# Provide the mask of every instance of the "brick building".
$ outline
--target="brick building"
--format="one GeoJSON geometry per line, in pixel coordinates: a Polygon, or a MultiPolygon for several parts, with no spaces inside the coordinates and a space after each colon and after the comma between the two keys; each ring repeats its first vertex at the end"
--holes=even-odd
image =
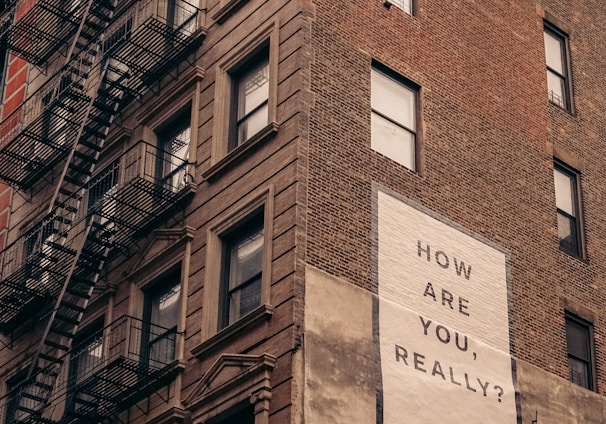
{"type": "Polygon", "coordinates": [[[0,2],[0,74],[2,103],[0,129],[0,410],[5,423],[188,423],[198,424],[359,423],[606,423],[604,312],[606,301],[606,227],[600,211],[606,202],[602,192],[606,97],[601,53],[606,46],[606,3],[596,0],[380,0],[337,3],[323,0],[6,0],[0,2]]]}

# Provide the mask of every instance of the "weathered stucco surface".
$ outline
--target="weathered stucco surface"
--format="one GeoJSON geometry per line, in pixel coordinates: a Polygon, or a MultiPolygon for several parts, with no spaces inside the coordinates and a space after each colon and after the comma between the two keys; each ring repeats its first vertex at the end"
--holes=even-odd
{"type": "MultiPolygon", "coordinates": [[[[376,424],[376,388],[378,383],[373,348],[372,315],[372,293],[308,266],[306,270],[306,294],[304,352],[304,423],[347,423],[376,424]]],[[[517,372],[517,386],[521,408],[521,423],[530,424],[536,419],[536,424],[606,424],[606,401],[603,396],[577,386],[560,377],[546,372],[532,365],[518,360],[516,364],[517,372]]]]}
{"type": "Polygon", "coordinates": [[[370,293],[311,267],[306,267],[306,296],[304,345],[305,353],[305,388],[304,399],[305,423],[375,423],[375,381],[372,340],[372,298],[370,293]]]}
{"type": "Polygon", "coordinates": [[[606,401],[603,396],[575,385],[562,378],[546,372],[539,368],[522,361],[517,361],[517,372],[518,384],[521,397],[522,423],[530,423],[536,419],[537,424],[549,423],[568,424],[601,424],[606,423],[606,401]]]}

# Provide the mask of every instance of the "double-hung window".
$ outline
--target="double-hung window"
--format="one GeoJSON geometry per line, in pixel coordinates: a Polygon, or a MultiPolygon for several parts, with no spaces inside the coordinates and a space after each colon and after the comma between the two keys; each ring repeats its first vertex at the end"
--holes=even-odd
{"type": "Polygon", "coordinates": [[[572,169],[561,163],[555,161],[554,168],[554,174],[555,196],[557,211],[557,221],[560,244],[561,249],[573,255],[582,256],[583,252],[580,215],[579,174],[572,169]]]}
{"type": "Polygon", "coordinates": [[[550,26],[546,25],[544,29],[544,38],[546,62],[548,97],[551,102],[566,110],[571,110],[571,94],[569,76],[568,39],[566,35],[560,31],[550,26]]]}
{"type": "Polygon", "coordinates": [[[416,170],[417,120],[417,109],[418,87],[412,83],[397,75],[391,71],[377,64],[371,69],[371,145],[372,149],[412,170],[416,170]]]}
{"type": "Polygon", "coordinates": [[[229,151],[233,149],[247,141],[251,137],[268,125],[269,77],[269,59],[266,50],[246,64],[232,75],[233,84],[232,123],[229,151]]]}
{"type": "Polygon", "coordinates": [[[593,326],[588,322],[573,315],[567,314],[565,319],[566,323],[566,335],[568,359],[569,379],[573,383],[591,390],[594,390],[593,353],[593,326]]]}
{"type": "Polygon", "coordinates": [[[221,307],[220,328],[224,328],[261,305],[261,294],[264,242],[263,213],[259,214],[239,225],[222,238],[223,249],[222,283],[220,296],[221,307]]]}
{"type": "Polygon", "coordinates": [[[188,114],[188,118],[180,120],[173,126],[171,126],[171,130],[163,133],[160,137],[161,148],[164,153],[163,169],[161,169],[163,186],[171,191],[176,192],[183,188],[188,181],[188,171],[187,166],[189,163],[190,152],[191,130],[190,120],[188,114]]]}
{"type": "Polygon", "coordinates": [[[180,301],[181,297],[180,288],[180,268],[162,277],[146,295],[144,307],[144,344],[143,349],[147,356],[149,367],[158,368],[168,364],[175,359],[175,354],[177,327],[180,316],[180,301]]]}

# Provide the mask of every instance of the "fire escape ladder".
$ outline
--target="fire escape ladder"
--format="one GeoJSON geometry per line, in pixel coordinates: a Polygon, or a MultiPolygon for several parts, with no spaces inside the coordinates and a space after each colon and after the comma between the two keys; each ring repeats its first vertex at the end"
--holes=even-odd
{"type": "MultiPolygon", "coordinates": [[[[77,243],[77,250],[73,258],[63,286],[50,317],[39,347],[31,364],[28,375],[29,382],[22,391],[17,409],[19,414],[29,414],[35,421],[40,419],[50,398],[65,355],[70,348],[110,249],[113,235],[111,224],[101,222],[93,215],[88,220],[84,231],[77,236],[83,239],[77,243]]],[[[69,156],[51,204],[55,230],[63,238],[78,230],[83,223],[76,218],[84,196],[85,190],[112,122],[117,112],[128,78],[128,72],[110,59],[106,61],[97,91],[97,96],[91,99],[85,119],[80,130],[79,142],[75,145],[69,156]]]]}
{"type": "Polygon", "coordinates": [[[72,62],[73,58],[82,55],[96,55],[97,51],[96,47],[90,48],[97,45],[96,41],[109,25],[117,5],[117,0],[88,0],[84,12],[82,20],[81,20],[76,34],[70,46],[65,63],[66,65],[72,62]]]}

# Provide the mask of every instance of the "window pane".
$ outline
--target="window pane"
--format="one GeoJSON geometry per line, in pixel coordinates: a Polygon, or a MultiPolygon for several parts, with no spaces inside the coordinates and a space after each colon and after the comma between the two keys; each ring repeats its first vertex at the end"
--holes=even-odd
{"type": "Polygon", "coordinates": [[[240,120],[268,99],[269,93],[269,67],[267,59],[255,66],[239,78],[237,90],[238,90],[238,120],[240,120]]]}
{"type": "Polygon", "coordinates": [[[576,216],[575,199],[575,195],[574,197],[576,179],[572,175],[564,173],[560,169],[556,168],[554,170],[554,179],[556,203],[557,208],[572,216],[576,216]]]}
{"type": "Polygon", "coordinates": [[[407,13],[412,15],[412,0],[391,0],[392,4],[398,7],[403,10],[407,13]]]}
{"type": "Polygon", "coordinates": [[[568,361],[569,367],[569,375],[570,381],[580,386],[584,387],[589,388],[589,375],[588,364],[584,362],[574,358],[569,357],[568,361]]]}
{"type": "Polygon", "coordinates": [[[247,284],[240,289],[232,293],[230,300],[230,323],[235,322],[236,320],[250,312],[256,308],[261,304],[261,277],[260,274],[257,278],[247,284]]]}
{"type": "Polygon", "coordinates": [[[568,320],[566,323],[566,331],[568,352],[578,358],[587,361],[590,359],[589,344],[589,328],[585,325],[577,324],[576,322],[568,320]]]}
{"type": "Polygon", "coordinates": [[[546,55],[546,64],[555,71],[562,75],[564,74],[563,63],[563,55],[564,47],[563,40],[544,30],[545,53],[546,55]]]}
{"type": "Polygon", "coordinates": [[[236,241],[232,247],[230,255],[230,270],[229,289],[231,290],[235,288],[261,273],[262,269],[263,251],[264,238],[262,227],[242,240],[236,241]]]}
{"type": "Polygon", "coordinates": [[[575,220],[560,213],[558,213],[558,233],[560,241],[560,246],[565,250],[569,252],[579,253],[577,224],[575,220]]]}
{"type": "Polygon", "coordinates": [[[152,301],[151,321],[155,324],[168,329],[175,327],[178,324],[179,314],[180,285],[177,284],[167,291],[156,296],[152,301]]]}
{"type": "Polygon", "coordinates": [[[415,106],[415,101],[416,95],[415,91],[398,82],[382,73],[373,69],[371,73],[371,100],[372,108],[377,111],[413,131],[416,131],[415,106]]]}
{"type": "Polygon", "coordinates": [[[403,165],[412,170],[415,170],[415,135],[380,116],[373,112],[371,119],[371,147],[378,152],[403,165]]]}
{"type": "Polygon", "coordinates": [[[78,382],[89,374],[97,367],[102,366],[103,354],[103,338],[101,333],[99,336],[90,340],[85,346],[81,347],[78,353],[76,369],[76,381],[78,382]]]}
{"type": "Polygon", "coordinates": [[[176,191],[183,187],[186,182],[186,172],[187,174],[186,164],[189,158],[189,149],[191,137],[191,129],[189,125],[181,130],[175,135],[166,140],[164,147],[166,157],[164,175],[164,181],[168,188],[176,191]]]}
{"type": "Polygon", "coordinates": [[[549,70],[547,70],[547,78],[548,92],[549,100],[561,107],[565,107],[566,103],[566,97],[565,82],[564,78],[556,74],[549,70]]]}
{"type": "Polygon", "coordinates": [[[248,116],[245,120],[241,121],[238,127],[238,137],[237,144],[239,145],[245,142],[249,138],[258,132],[266,126],[268,122],[268,106],[266,103],[265,105],[248,116]]]}

